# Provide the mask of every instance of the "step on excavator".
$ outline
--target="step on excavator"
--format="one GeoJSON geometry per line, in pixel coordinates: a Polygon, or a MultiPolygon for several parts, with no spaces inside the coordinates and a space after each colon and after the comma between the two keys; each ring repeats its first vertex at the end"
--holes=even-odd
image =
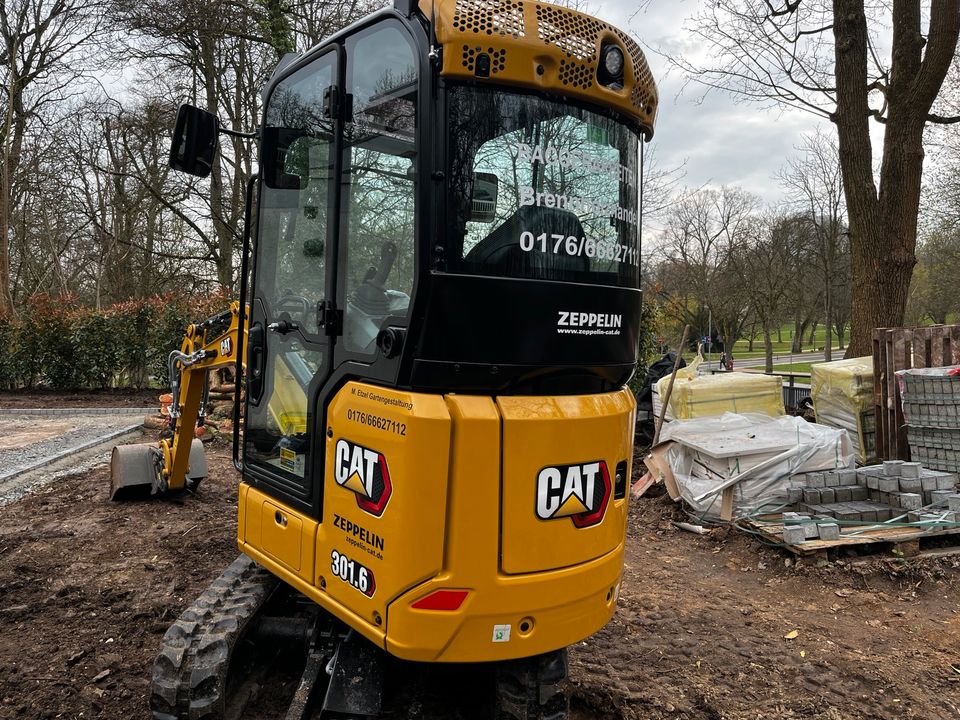
{"type": "MultiPolygon", "coordinates": [[[[636,402],[625,385],[635,370],[640,318],[640,194],[643,146],[653,135],[658,93],[643,53],[631,36],[595,17],[535,0],[396,0],[396,4],[342,30],[303,54],[284,56],[264,89],[257,175],[248,183],[239,297],[225,315],[190,327],[181,352],[172,355],[174,438],[154,445],[117,448],[112,475],[114,494],[174,492],[193,485],[207,472],[193,430],[202,417],[206,371],[232,362],[237,367],[233,460],[240,472],[237,536],[240,556],[167,630],[153,668],[150,708],[157,719],[238,717],[274,654],[256,648],[283,648],[283,658],[297,658],[303,671],[285,718],[381,716],[385,674],[391,661],[482,664],[491,671],[490,717],[537,720],[565,718],[566,647],[600,630],[616,611],[623,567],[636,402]]],[[[169,161],[174,169],[206,177],[223,130],[212,113],[184,104],[179,111],[169,161]]]]}

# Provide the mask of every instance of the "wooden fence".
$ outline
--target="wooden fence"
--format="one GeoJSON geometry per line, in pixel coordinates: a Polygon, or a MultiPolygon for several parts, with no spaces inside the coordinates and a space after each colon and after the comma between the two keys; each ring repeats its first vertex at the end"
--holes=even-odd
{"type": "Polygon", "coordinates": [[[873,351],[875,406],[877,429],[877,454],[879,459],[909,459],[909,449],[899,387],[895,375],[897,371],[912,368],[940,367],[960,364],[960,325],[939,325],[930,327],[910,328],[882,328],[874,331],[873,351]]]}

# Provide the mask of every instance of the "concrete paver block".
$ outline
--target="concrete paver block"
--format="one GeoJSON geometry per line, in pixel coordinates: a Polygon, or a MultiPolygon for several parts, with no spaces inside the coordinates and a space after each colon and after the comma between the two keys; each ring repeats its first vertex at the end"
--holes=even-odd
{"type": "Polygon", "coordinates": [[[914,493],[899,493],[900,508],[909,511],[918,511],[923,505],[921,495],[914,493]]]}
{"type": "Polygon", "coordinates": [[[825,523],[818,523],[817,527],[820,539],[827,540],[838,540],[840,537],[840,527],[837,523],[827,522],[825,523]]]}
{"type": "Polygon", "coordinates": [[[784,527],[783,535],[784,543],[797,545],[804,543],[806,539],[806,535],[803,527],[798,525],[788,525],[784,527]]]}

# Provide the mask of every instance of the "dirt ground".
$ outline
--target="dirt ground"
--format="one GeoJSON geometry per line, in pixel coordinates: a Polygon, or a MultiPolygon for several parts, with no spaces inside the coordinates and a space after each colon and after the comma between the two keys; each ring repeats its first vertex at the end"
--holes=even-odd
{"type": "MultiPolygon", "coordinates": [[[[923,718],[960,718],[960,560],[953,557],[907,561],[897,558],[796,565],[784,552],[725,529],[703,537],[676,530],[669,522],[681,514],[664,496],[637,500],[631,511],[626,574],[618,614],[604,630],[570,650],[574,718],[603,720],[819,718],[923,718]]],[[[237,555],[234,539],[236,478],[225,447],[210,450],[211,475],[197,494],[181,500],[110,504],[107,467],[61,479],[0,511],[0,718],[146,718],[149,668],[168,623],[237,555]]],[[[455,690],[439,700],[412,692],[389,717],[440,720],[475,717],[474,700],[455,690]]]]}

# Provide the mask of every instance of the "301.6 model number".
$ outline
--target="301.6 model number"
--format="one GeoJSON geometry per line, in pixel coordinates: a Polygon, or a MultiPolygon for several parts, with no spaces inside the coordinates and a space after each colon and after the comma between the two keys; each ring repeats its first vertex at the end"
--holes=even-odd
{"type": "Polygon", "coordinates": [[[358,562],[334,549],[331,554],[331,571],[338,578],[359,591],[368,597],[373,597],[376,588],[376,584],[373,572],[358,562]]]}

